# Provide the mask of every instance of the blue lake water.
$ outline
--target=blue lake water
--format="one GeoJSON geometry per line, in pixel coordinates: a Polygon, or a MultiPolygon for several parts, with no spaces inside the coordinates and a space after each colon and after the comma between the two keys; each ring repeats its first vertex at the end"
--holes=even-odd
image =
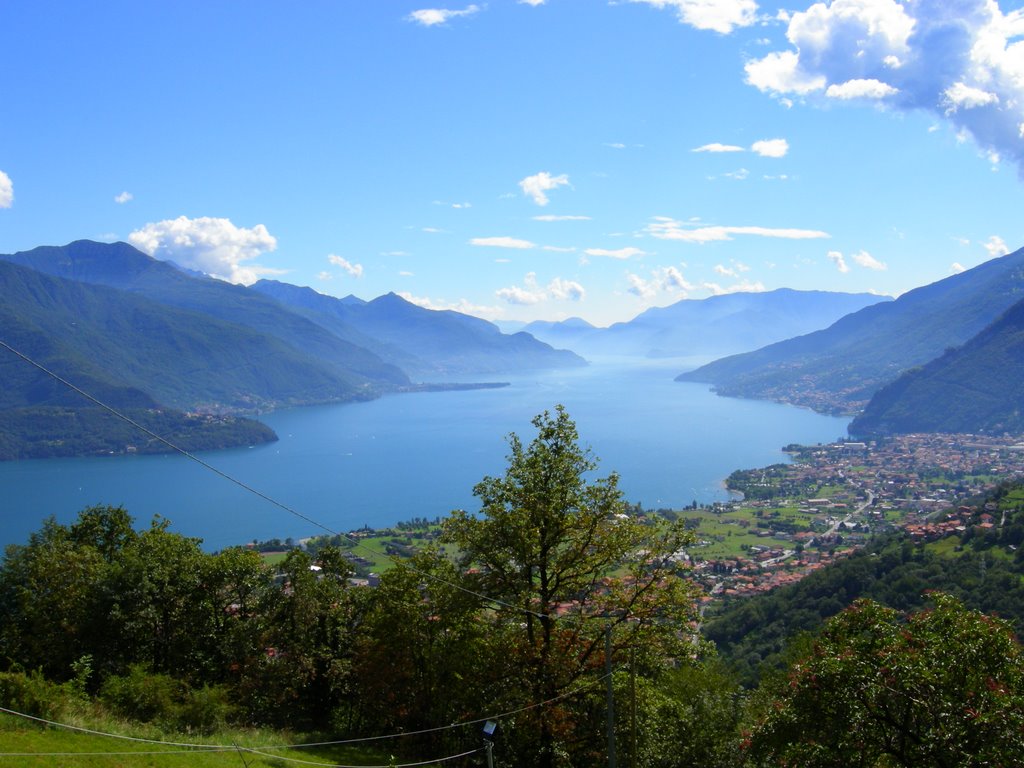
{"type": "MultiPolygon", "coordinates": [[[[830,442],[846,434],[847,421],[773,403],[719,398],[704,385],[673,382],[674,376],[688,366],[679,361],[607,362],[580,369],[487,378],[511,382],[502,389],[396,395],[365,403],[291,409],[262,417],[281,437],[277,443],[255,448],[206,453],[201,456],[214,467],[333,530],[350,530],[365,525],[380,527],[416,516],[434,517],[456,508],[478,509],[471,488],[485,476],[503,473],[509,431],[532,440],[531,418],[561,402],[577,424],[582,444],[590,446],[600,463],[599,477],[618,471],[625,498],[649,506],[681,507],[695,500],[704,503],[727,498],[722,482],[733,469],[755,467],[787,460],[780,447],[789,443],[830,442]]],[[[324,532],[182,456],[134,456],[0,463],[0,545],[24,542],[48,515],[69,523],[81,509],[94,504],[123,505],[143,525],[158,513],[172,521],[172,530],[202,538],[209,549],[274,537],[301,537],[324,532]]]]}

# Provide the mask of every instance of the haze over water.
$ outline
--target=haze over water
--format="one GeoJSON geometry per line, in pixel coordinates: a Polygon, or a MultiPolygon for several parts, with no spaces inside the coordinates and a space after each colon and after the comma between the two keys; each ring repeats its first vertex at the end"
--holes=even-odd
{"type": "MultiPolygon", "coordinates": [[[[733,469],[761,466],[787,460],[780,448],[789,443],[830,442],[846,434],[847,420],[771,403],[715,397],[704,385],[676,383],[672,377],[691,365],[677,361],[606,362],[581,369],[472,379],[509,381],[509,388],[396,395],[365,403],[290,409],[263,416],[281,440],[265,446],[202,454],[210,465],[333,530],[346,531],[366,525],[380,528],[415,516],[434,518],[456,508],[479,509],[471,488],[485,476],[503,473],[508,447],[504,437],[514,430],[525,442],[533,438],[532,417],[562,402],[576,422],[582,444],[589,445],[600,462],[598,477],[617,471],[626,499],[648,506],[681,507],[695,500],[704,503],[728,498],[722,482],[733,469]]],[[[110,458],[0,462],[0,486],[3,490],[0,545],[24,542],[49,514],[69,523],[81,509],[94,504],[124,505],[142,526],[156,513],[172,520],[172,530],[202,539],[209,550],[271,537],[302,537],[325,532],[181,456],[132,456],[110,458]]]]}

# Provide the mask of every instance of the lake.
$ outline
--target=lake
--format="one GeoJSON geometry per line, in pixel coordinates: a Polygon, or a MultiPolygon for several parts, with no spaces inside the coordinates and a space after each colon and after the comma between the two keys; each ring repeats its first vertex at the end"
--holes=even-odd
{"type": "MultiPolygon", "coordinates": [[[[502,474],[508,449],[504,436],[514,431],[526,442],[533,438],[531,418],[561,402],[576,422],[582,444],[590,446],[601,464],[597,477],[618,471],[625,498],[651,508],[727,499],[722,480],[734,469],[756,467],[787,460],[780,447],[789,443],[830,442],[845,435],[848,421],[778,404],[716,397],[705,385],[673,382],[674,375],[693,366],[693,361],[604,361],[586,368],[475,379],[509,381],[505,388],[396,395],[365,403],[299,408],[270,413],[261,418],[279,434],[280,441],[266,446],[201,454],[214,467],[332,530],[347,531],[366,525],[380,527],[417,516],[433,518],[455,508],[478,509],[471,488],[485,476],[502,474]]],[[[313,536],[323,531],[182,456],[171,455],[0,462],[0,486],[3,490],[0,545],[24,542],[48,515],[70,523],[81,509],[94,504],[122,505],[144,526],[155,514],[168,518],[177,532],[202,538],[208,550],[258,539],[313,536]]]]}

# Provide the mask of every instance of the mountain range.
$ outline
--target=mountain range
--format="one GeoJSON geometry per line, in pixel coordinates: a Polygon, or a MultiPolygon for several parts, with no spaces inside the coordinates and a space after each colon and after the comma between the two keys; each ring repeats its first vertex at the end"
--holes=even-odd
{"type": "MultiPolygon", "coordinates": [[[[185,420],[185,411],[230,414],[291,405],[360,400],[416,386],[397,362],[407,362],[414,372],[471,374],[586,364],[571,352],[555,350],[525,334],[505,335],[488,322],[460,315],[421,309],[392,294],[370,303],[323,298],[326,307],[353,305],[356,313],[346,320],[327,311],[300,311],[274,298],[268,285],[256,290],[197,275],[152,258],[126,244],[78,241],[62,247],[48,246],[0,257],[0,315],[5,343],[111,406],[139,413],[174,412],[185,420]]],[[[94,445],[73,427],[81,409],[94,407],[46,374],[10,353],[0,354],[0,372],[6,385],[0,393],[0,414],[27,440],[8,442],[2,457],[75,454],[70,445],[94,445]],[[34,409],[29,421],[19,409],[34,409]],[[54,423],[52,434],[43,427],[54,423]]],[[[205,419],[189,426],[222,431],[226,421],[205,419]]],[[[206,435],[194,443],[207,446],[220,442],[206,435]]],[[[117,452],[106,441],[93,452],[117,452]]]]}
{"type": "Polygon", "coordinates": [[[834,413],[855,413],[865,406],[874,393],[909,369],[927,364],[950,348],[959,347],[984,330],[1024,296],[1024,248],[961,273],[905,293],[894,301],[876,304],[843,317],[825,329],[763,347],[756,351],[730,356],[680,375],[677,380],[711,383],[721,395],[779,400],[834,413]]]}
{"type": "Polygon", "coordinates": [[[846,315],[871,305],[891,301],[889,297],[866,293],[855,294],[819,291],[801,291],[784,288],[765,292],[742,292],[713,296],[699,300],[685,299],[668,306],[648,309],[631,320],[614,324],[606,328],[598,328],[579,318],[556,322],[539,321],[526,325],[523,330],[548,343],[569,348],[583,355],[625,355],[649,357],[719,356],[757,349],[768,344],[824,328],[846,315]]]}

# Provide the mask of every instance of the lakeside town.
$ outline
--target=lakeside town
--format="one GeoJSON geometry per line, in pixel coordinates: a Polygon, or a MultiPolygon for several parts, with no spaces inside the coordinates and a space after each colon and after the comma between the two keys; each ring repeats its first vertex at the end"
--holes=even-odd
{"type": "MultiPolygon", "coordinates": [[[[932,541],[972,529],[987,530],[1003,524],[995,509],[978,511],[965,503],[986,493],[1003,481],[1024,475],[1024,435],[911,434],[864,442],[846,441],[809,446],[786,445],[791,461],[757,469],[737,470],[725,481],[734,499],[707,505],[693,504],[682,510],[646,510],[639,504],[629,506],[630,514],[681,520],[696,534],[696,544],[677,554],[680,564],[705,591],[705,602],[763,593],[797,581],[858,549],[873,535],[903,529],[917,542],[932,541]]],[[[376,586],[379,572],[391,566],[393,558],[405,558],[438,538],[440,521],[417,518],[386,529],[358,529],[343,536],[251,543],[270,557],[297,544],[314,550],[328,543],[343,546],[354,570],[353,585],[376,586]]]]}

